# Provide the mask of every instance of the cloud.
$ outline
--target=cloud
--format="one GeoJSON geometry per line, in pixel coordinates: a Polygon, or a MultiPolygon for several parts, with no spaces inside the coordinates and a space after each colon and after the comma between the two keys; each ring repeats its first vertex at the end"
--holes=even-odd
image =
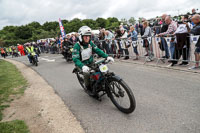
{"type": "Polygon", "coordinates": [[[130,17],[134,17],[138,18],[141,17],[150,18],[162,15],[164,13],[173,15],[177,15],[181,13],[185,13],[189,11],[193,8],[197,8],[200,7],[200,4],[199,0],[178,0],[174,1],[164,0],[150,0],[152,1],[144,0],[108,0],[110,1],[104,0],[72,0],[31,0],[0,0],[0,29],[7,25],[24,25],[29,23],[33,21],[37,21],[41,23],[41,24],[47,21],[58,21],[58,18],[66,19],[70,20],[76,17],[83,19],[89,18],[94,19],[101,17],[107,18],[108,17],[116,17],[119,19],[124,18],[129,19],[130,17]]]}

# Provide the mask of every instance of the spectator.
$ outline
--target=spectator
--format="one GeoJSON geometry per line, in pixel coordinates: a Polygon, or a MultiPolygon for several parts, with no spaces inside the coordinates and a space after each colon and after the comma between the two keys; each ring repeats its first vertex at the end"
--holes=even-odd
{"type": "Polygon", "coordinates": [[[121,32],[119,28],[118,27],[115,31],[115,37],[118,47],[119,48],[117,54],[118,52],[117,57],[117,58],[121,58],[119,57],[123,56],[123,50],[121,46],[120,36],[121,37],[122,36],[121,32]]]}
{"type": "Polygon", "coordinates": [[[104,52],[105,52],[106,46],[106,42],[104,41],[105,37],[105,29],[103,27],[100,31],[99,36],[99,40],[102,41],[102,46],[101,47],[104,52]]]}
{"type": "Polygon", "coordinates": [[[70,40],[74,45],[77,41],[77,36],[76,38],[75,34],[72,34],[70,40]]]}
{"type": "MultiPolygon", "coordinates": [[[[192,19],[192,18],[196,13],[196,11],[193,7],[192,12],[190,19],[192,19]]],[[[195,25],[192,21],[192,25],[194,26],[195,25]]]]}
{"type": "MultiPolygon", "coordinates": [[[[165,39],[166,38],[161,37],[161,44],[164,49],[165,53],[165,56],[161,57],[164,58],[168,59],[169,57],[169,52],[168,45],[165,39]]],[[[167,16],[167,14],[163,14],[162,16],[162,20],[161,33],[163,33],[167,31],[168,27],[169,26],[165,23],[165,19],[167,16]]]]}
{"type": "Polygon", "coordinates": [[[189,26],[191,27],[189,28],[192,28],[192,24],[191,24],[188,22],[187,22],[188,16],[183,16],[182,19],[182,21],[178,22],[178,27],[174,34],[176,35],[177,44],[176,42],[175,47],[175,51],[174,55],[175,53],[174,59],[176,59],[172,61],[173,65],[177,63],[181,55],[183,56],[183,60],[181,64],[178,65],[186,65],[188,64],[189,56],[190,43],[190,39],[187,28],[185,23],[186,21],[189,26]]]}
{"type": "Polygon", "coordinates": [[[192,11],[192,12],[193,17],[196,13],[196,9],[193,8],[192,11]]]}
{"type": "Polygon", "coordinates": [[[136,58],[133,60],[138,60],[139,54],[137,48],[137,44],[135,43],[137,40],[137,33],[134,27],[132,26],[131,25],[130,30],[128,35],[129,39],[133,40],[132,41],[132,45],[135,55],[136,53],[136,58]]]}
{"type": "Polygon", "coordinates": [[[109,56],[109,54],[113,54],[113,51],[111,46],[112,44],[112,40],[114,40],[114,36],[110,31],[106,30],[104,34],[105,34],[106,48],[106,52],[109,56]]]}
{"type": "Polygon", "coordinates": [[[151,44],[152,43],[148,41],[148,37],[151,37],[152,36],[152,32],[150,27],[149,26],[147,21],[146,21],[144,22],[143,23],[144,31],[144,35],[142,36],[143,40],[143,47],[145,47],[146,52],[147,52],[145,56],[152,56],[153,49],[151,44]]]}
{"type": "MultiPolygon", "coordinates": [[[[175,30],[176,32],[177,27],[177,23],[176,22],[172,20],[170,16],[168,16],[165,18],[165,22],[168,26],[168,27],[167,31],[159,34],[159,36],[162,36],[160,37],[164,36],[168,36],[174,34],[175,30]]],[[[170,43],[170,49],[171,59],[174,59],[175,43],[175,42],[173,38],[172,39],[170,43]]]]}
{"type": "Polygon", "coordinates": [[[125,29],[123,28],[120,29],[121,33],[121,36],[120,37],[122,46],[121,47],[122,49],[125,53],[125,59],[124,57],[125,60],[129,59],[129,54],[128,47],[131,45],[127,44],[126,40],[128,35],[125,29]]]}
{"type": "MultiPolygon", "coordinates": [[[[197,14],[192,17],[192,21],[195,25],[193,29],[190,29],[189,25],[186,23],[187,28],[189,32],[190,33],[196,35],[200,35],[200,15],[197,14]]],[[[196,47],[195,50],[195,54],[194,52],[195,56],[195,62],[196,60],[195,66],[190,67],[189,69],[192,70],[190,69],[195,69],[199,68],[200,54],[200,38],[199,38],[195,46],[196,47]]]]}

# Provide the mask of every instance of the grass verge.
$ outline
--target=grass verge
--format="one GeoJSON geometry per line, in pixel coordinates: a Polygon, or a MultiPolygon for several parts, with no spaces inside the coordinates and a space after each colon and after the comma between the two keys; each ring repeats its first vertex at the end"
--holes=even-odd
{"type": "MultiPolygon", "coordinates": [[[[2,60],[0,60],[0,121],[3,119],[3,115],[2,112],[5,108],[9,107],[9,103],[14,100],[14,99],[19,97],[23,94],[25,89],[27,86],[27,82],[22,75],[14,65],[6,61],[2,60]]],[[[17,120],[9,122],[0,122],[0,129],[0,133],[8,133],[12,132],[19,133],[27,133],[28,131],[28,129],[26,125],[23,121],[17,120]]]]}

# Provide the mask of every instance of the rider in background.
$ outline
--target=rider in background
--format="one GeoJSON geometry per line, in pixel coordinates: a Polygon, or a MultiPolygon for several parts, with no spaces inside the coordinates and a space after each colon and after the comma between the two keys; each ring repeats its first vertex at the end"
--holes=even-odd
{"type": "Polygon", "coordinates": [[[32,47],[31,44],[28,44],[26,48],[26,49],[28,53],[28,58],[30,63],[32,63],[31,55],[35,55],[36,57],[37,62],[38,60],[37,55],[34,50],[34,49],[33,45],[32,47]]]}
{"type": "Polygon", "coordinates": [[[92,44],[91,37],[92,33],[90,28],[87,26],[83,26],[79,29],[78,34],[79,32],[79,42],[77,42],[74,46],[72,56],[74,62],[76,66],[77,67],[83,71],[85,85],[88,90],[91,91],[91,88],[89,82],[89,72],[90,68],[89,67],[94,61],[93,57],[93,53],[95,53],[99,55],[100,57],[107,58],[108,61],[113,61],[114,63],[114,59],[112,57],[108,57],[108,55],[106,54],[101,50],[93,43],[92,44]]]}

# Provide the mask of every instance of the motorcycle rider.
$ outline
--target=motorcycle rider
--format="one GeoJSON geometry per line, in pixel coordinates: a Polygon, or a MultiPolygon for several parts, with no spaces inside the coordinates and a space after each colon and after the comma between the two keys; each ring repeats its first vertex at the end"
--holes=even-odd
{"type": "Polygon", "coordinates": [[[69,61],[70,59],[70,62],[72,57],[71,52],[68,51],[72,51],[69,49],[73,48],[73,43],[69,40],[71,39],[69,39],[66,37],[65,37],[63,42],[62,43],[62,55],[67,59],[69,57],[70,57],[69,61]]]}
{"type": "Polygon", "coordinates": [[[95,53],[99,55],[100,57],[107,58],[107,61],[111,61],[114,62],[114,59],[111,57],[110,57],[97,47],[91,40],[91,34],[92,36],[91,28],[87,26],[83,26],[79,29],[78,34],[79,32],[79,42],[77,42],[74,46],[73,50],[72,55],[73,60],[77,68],[82,70],[83,71],[85,86],[87,89],[87,90],[91,92],[92,91],[92,87],[90,86],[89,81],[90,76],[89,73],[90,69],[89,67],[93,62],[93,55],[91,54],[95,53]]]}
{"type": "Polygon", "coordinates": [[[32,63],[31,55],[35,55],[36,57],[37,63],[38,61],[37,54],[35,53],[33,45],[32,47],[30,43],[28,43],[26,49],[28,53],[28,58],[30,63],[32,63]]]}
{"type": "Polygon", "coordinates": [[[65,37],[63,42],[62,43],[62,47],[63,49],[65,45],[65,47],[73,46],[73,43],[69,40],[71,39],[69,39],[66,37],[65,37]]]}

